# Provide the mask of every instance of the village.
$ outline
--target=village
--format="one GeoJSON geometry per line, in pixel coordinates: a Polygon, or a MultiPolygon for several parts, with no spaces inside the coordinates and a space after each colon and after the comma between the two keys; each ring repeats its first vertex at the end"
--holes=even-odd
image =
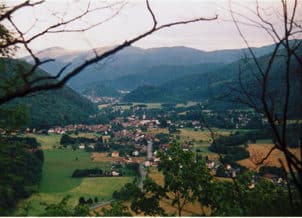
{"type": "MultiPolygon", "coordinates": [[[[121,176],[120,172],[116,170],[116,166],[140,165],[145,168],[157,166],[160,160],[156,155],[159,150],[165,152],[168,148],[170,143],[176,140],[177,136],[181,129],[186,129],[189,127],[194,131],[202,131],[206,129],[199,120],[165,120],[165,129],[159,119],[149,118],[144,111],[141,116],[133,114],[127,117],[117,117],[108,124],[96,124],[92,125],[84,124],[67,125],[62,127],[58,126],[47,129],[40,130],[27,128],[25,133],[44,134],[53,134],[62,135],[61,142],[61,146],[65,147],[69,146],[76,150],[83,150],[91,153],[92,162],[101,158],[111,162],[112,170],[108,175],[111,176],[121,176]],[[94,134],[94,137],[85,138],[85,133],[90,134],[94,134]],[[67,142],[62,142],[63,137],[67,138],[67,142]],[[162,134],[157,130],[165,130],[162,134]]],[[[206,164],[212,175],[215,175],[219,177],[234,178],[241,173],[242,168],[230,163],[226,163],[222,164],[218,156],[213,156],[209,158],[206,154],[200,153],[206,160],[206,164]]],[[[238,112],[237,111],[236,128],[246,125],[251,120],[250,113],[238,112]]],[[[184,151],[189,150],[196,151],[198,155],[200,150],[195,148],[193,141],[185,141],[180,143],[184,151]]],[[[276,184],[284,183],[281,177],[270,174],[263,175],[276,184]]],[[[218,114],[214,112],[205,110],[201,111],[209,117],[214,117],[218,114]]],[[[248,188],[253,188],[258,180],[256,175],[251,182],[248,188]]],[[[228,110],[228,114],[234,115],[236,112],[228,110]]],[[[234,117],[230,118],[231,123],[235,123],[234,117]]],[[[121,108],[115,108],[118,112],[121,108]]],[[[265,123],[265,119],[260,122],[265,123]]]]}

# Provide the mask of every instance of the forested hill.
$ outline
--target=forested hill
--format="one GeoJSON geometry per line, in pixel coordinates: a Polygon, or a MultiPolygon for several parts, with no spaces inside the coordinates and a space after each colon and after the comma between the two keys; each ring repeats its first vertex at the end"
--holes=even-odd
{"type": "Polygon", "coordinates": [[[90,96],[94,96],[98,97],[102,96],[111,97],[119,97],[121,94],[115,89],[111,87],[111,86],[104,82],[91,82],[93,83],[86,84],[81,91],[82,94],[90,96]]]}
{"type": "MultiPolygon", "coordinates": [[[[198,74],[189,75],[170,81],[158,86],[142,86],[134,90],[124,97],[124,101],[135,102],[168,102],[201,101],[214,101],[219,102],[219,107],[226,106],[221,100],[229,101],[230,97],[235,99],[236,95],[243,96],[239,93],[232,93],[231,90],[240,89],[239,80],[239,65],[241,70],[241,81],[253,94],[255,98],[260,97],[261,87],[257,81],[257,77],[261,78],[259,73],[255,75],[257,71],[255,63],[251,60],[240,60],[230,64],[226,65],[220,69],[198,74]],[[227,97],[221,97],[228,95],[227,97]]],[[[268,92],[273,93],[276,101],[275,103],[281,105],[280,99],[283,99],[285,83],[285,77],[284,73],[286,68],[286,63],[282,55],[278,56],[273,64],[268,81],[268,92]]],[[[292,86],[293,87],[300,81],[297,77],[298,63],[296,68],[294,64],[295,60],[293,59],[292,73],[290,77],[292,86]]],[[[291,89],[292,103],[293,109],[301,97],[298,93],[293,93],[293,89],[291,89]]],[[[266,55],[257,59],[263,68],[267,65],[270,55],[266,55]]]]}
{"type": "MultiPolygon", "coordinates": [[[[158,70],[167,72],[175,69],[168,69],[169,66],[182,66],[191,67],[190,71],[194,71],[194,65],[213,64],[228,64],[240,59],[243,55],[247,53],[247,49],[235,49],[211,51],[204,51],[187,47],[162,47],[145,49],[131,46],[119,52],[109,59],[86,68],[83,72],[69,82],[69,85],[77,91],[87,84],[95,82],[113,81],[121,77],[124,77],[128,75],[134,75],[135,83],[140,83],[148,77],[146,73],[152,73],[158,70]],[[142,78],[136,76],[143,74],[142,78]],[[167,66],[164,68],[161,66],[167,66]]],[[[95,51],[71,51],[61,48],[55,47],[42,50],[36,55],[42,59],[55,58],[56,62],[50,62],[42,65],[42,68],[51,74],[55,75],[60,69],[68,63],[73,63],[68,69],[68,71],[81,63],[85,60],[91,58],[95,51]]],[[[269,45],[253,49],[257,57],[268,53],[272,51],[273,46],[269,45]]],[[[122,78],[117,83],[116,87],[124,89],[125,84],[132,89],[131,84],[133,83],[127,81],[128,78],[122,78]]],[[[109,47],[103,47],[95,49],[100,53],[101,53],[111,48],[109,47]]],[[[32,60],[28,57],[23,57],[27,62],[32,60]]],[[[116,88],[114,83],[111,88],[116,88]]]]}
{"type": "Polygon", "coordinates": [[[215,70],[197,74],[192,74],[175,79],[167,82],[158,86],[145,85],[139,87],[124,97],[124,101],[135,102],[172,102],[195,101],[203,101],[213,97],[213,95],[220,93],[225,85],[235,79],[235,73],[238,68],[238,62],[230,64],[215,70]]]}
{"type": "MultiPolygon", "coordinates": [[[[29,113],[29,126],[42,128],[57,125],[65,125],[75,123],[85,123],[89,121],[89,116],[96,113],[97,109],[96,105],[95,105],[85,98],[76,93],[73,89],[66,87],[60,88],[62,89],[48,91],[44,91],[32,94],[26,97],[14,99],[14,100],[2,106],[3,107],[22,105],[26,108],[29,113]]],[[[0,61],[1,69],[2,73],[6,73],[4,66],[7,60],[1,59],[0,61]]],[[[38,71],[37,74],[48,74],[44,71],[38,71]]],[[[18,62],[10,62],[10,64],[16,63],[18,62]]]]}
{"type": "Polygon", "coordinates": [[[30,118],[30,127],[38,127],[42,128],[57,125],[65,125],[70,124],[85,123],[89,122],[89,116],[97,112],[97,107],[92,103],[88,100],[81,96],[71,89],[67,87],[57,90],[45,91],[37,93],[27,97],[21,98],[15,100],[10,104],[20,104],[25,105],[29,112],[30,118]]]}

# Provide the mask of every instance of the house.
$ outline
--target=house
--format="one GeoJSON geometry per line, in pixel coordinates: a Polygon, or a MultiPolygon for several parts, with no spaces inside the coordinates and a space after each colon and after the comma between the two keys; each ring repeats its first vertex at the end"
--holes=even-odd
{"type": "Polygon", "coordinates": [[[134,156],[138,156],[139,155],[139,151],[136,150],[132,152],[133,157],[134,156]]]}
{"type": "Polygon", "coordinates": [[[85,149],[85,145],[84,144],[80,144],[79,147],[79,149],[85,149]]]}
{"type": "Polygon", "coordinates": [[[110,139],[110,136],[109,135],[106,135],[102,136],[102,142],[104,143],[108,143],[110,139]]]}
{"type": "Polygon", "coordinates": [[[88,147],[92,149],[96,148],[95,147],[94,144],[90,144],[88,147]]]}
{"type": "Polygon", "coordinates": [[[215,162],[213,161],[208,161],[207,164],[207,166],[209,169],[213,169],[215,166],[215,162]]]}
{"type": "Polygon", "coordinates": [[[248,187],[250,189],[256,188],[255,187],[255,183],[250,183],[248,187]]]}
{"type": "Polygon", "coordinates": [[[151,162],[149,161],[145,161],[144,164],[145,167],[150,167],[151,166],[151,162]]]}
{"type": "Polygon", "coordinates": [[[112,171],[111,174],[113,176],[119,176],[120,174],[120,173],[116,171],[112,171]]]}
{"type": "Polygon", "coordinates": [[[227,164],[226,166],[226,170],[231,170],[232,168],[230,164],[227,164]]]}
{"type": "Polygon", "coordinates": [[[119,157],[119,152],[117,151],[113,151],[111,155],[111,157],[119,157]]]}
{"type": "Polygon", "coordinates": [[[154,162],[157,163],[160,161],[160,158],[154,158],[154,162]]]}
{"type": "Polygon", "coordinates": [[[55,132],[54,129],[49,129],[48,132],[48,134],[54,133],[55,132]]]}

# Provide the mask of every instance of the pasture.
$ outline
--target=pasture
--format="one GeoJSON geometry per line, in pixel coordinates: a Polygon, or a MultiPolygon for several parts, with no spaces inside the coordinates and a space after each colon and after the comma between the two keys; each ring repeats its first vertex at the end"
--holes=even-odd
{"type": "Polygon", "coordinates": [[[141,105],[146,105],[147,109],[161,109],[162,108],[161,104],[163,103],[142,103],[137,102],[133,103],[134,106],[141,105]]]}
{"type": "Polygon", "coordinates": [[[103,109],[111,105],[109,104],[101,104],[99,105],[98,106],[99,110],[103,109]]]}
{"type": "Polygon", "coordinates": [[[38,143],[40,143],[43,150],[48,149],[53,149],[54,146],[59,146],[60,144],[61,135],[57,134],[34,134],[30,133],[25,135],[27,137],[32,137],[37,139],[38,143]]]}
{"type": "MultiPolygon", "coordinates": [[[[57,203],[62,200],[63,197],[70,195],[71,197],[69,203],[74,206],[77,204],[79,197],[92,198],[97,197],[99,201],[111,200],[113,191],[121,189],[126,183],[133,181],[131,177],[107,177],[85,178],[71,178],[72,174],[75,169],[95,168],[96,167],[106,170],[111,170],[111,164],[107,162],[93,162],[89,152],[78,150],[74,151],[70,149],[53,149],[53,145],[50,143],[58,143],[61,136],[59,135],[48,135],[42,136],[38,135],[37,139],[42,145],[44,151],[45,161],[44,159],[42,178],[39,187],[39,192],[33,195],[19,204],[19,208],[29,204],[29,216],[36,216],[42,213],[45,206],[40,204],[44,202],[48,203],[57,203]]],[[[19,212],[17,208],[16,215],[19,212]]]]}
{"type": "Polygon", "coordinates": [[[101,136],[102,135],[98,133],[94,133],[86,132],[88,133],[81,132],[77,134],[70,134],[71,137],[83,137],[93,139],[97,138],[101,136]]]}
{"type": "Polygon", "coordinates": [[[188,101],[190,102],[185,103],[187,104],[183,103],[180,103],[176,104],[177,109],[178,108],[181,107],[189,107],[194,106],[198,104],[198,102],[188,101]]]}

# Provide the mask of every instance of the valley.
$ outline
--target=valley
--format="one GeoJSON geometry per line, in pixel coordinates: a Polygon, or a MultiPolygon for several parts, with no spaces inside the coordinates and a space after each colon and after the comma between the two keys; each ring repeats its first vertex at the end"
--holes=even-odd
{"type": "MultiPolygon", "coordinates": [[[[26,207],[27,215],[38,216],[43,213],[46,204],[57,203],[65,197],[70,196],[68,203],[71,207],[77,206],[80,198],[93,199],[89,205],[92,213],[98,212],[102,214],[102,208],[108,208],[110,203],[115,200],[114,193],[135,180],[140,179],[140,173],[126,170],[127,166],[143,165],[146,169],[150,168],[149,176],[156,181],[159,185],[163,185],[163,174],[157,170],[158,161],[154,152],[168,149],[170,143],[179,143],[184,150],[192,150],[201,158],[205,158],[207,166],[216,179],[232,180],[227,172],[218,173],[218,169],[222,166],[219,154],[213,150],[213,138],[236,136],[244,136],[250,133],[256,134],[261,129],[265,128],[265,120],[248,110],[229,111],[229,115],[216,111],[207,109],[199,102],[191,102],[179,104],[145,103],[139,102],[128,104],[119,103],[99,105],[99,113],[111,118],[108,124],[79,124],[63,126],[55,126],[48,129],[28,129],[23,133],[17,133],[21,136],[35,138],[41,145],[44,155],[44,161],[41,181],[37,192],[27,199],[21,201],[13,214],[18,215],[23,214],[26,207]],[[123,173],[122,176],[92,176],[77,178],[72,177],[75,170],[102,169],[103,171],[123,173]],[[202,115],[203,119],[198,119],[196,113],[202,115]],[[225,119],[223,123],[219,122],[221,116],[225,119]],[[147,148],[152,144],[151,153],[147,148]],[[206,120],[206,125],[201,121],[206,120]]],[[[263,144],[272,145],[269,135],[259,136],[251,134],[244,142],[239,142],[239,147],[244,146],[243,150],[248,151],[248,158],[234,157],[227,153],[222,154],[229,161],[223,164],[232,166],[234,172],[250,170],[257,172],[262,167],[252,164],[251,160],[265,156],[266,150],[259,150],[263,144]]],[[[186,206],[183,214],[192,215],[202,212],[199,204],[195,202],[186,206]]],[[[277,159],[283,155],[276,152],[264,166],[280,167],[277,159]]],[[[160,204],[171,214],[176,213],[176,208],[170,205],[171,201],[163,200],[160,204]]],[[[143,214],[130,211],[135,215],[143,215],[143,214]]],[[[130,201],[124,203],[130,208],[130,201]]],[[[300,152],[296,150],[296,155],[300,152]]],[[[209,210],[205,206],[204,210],[209,210]]]]}
{"type": "MultiPolygon", "coordinates": [[[[286,200],[288,185],[293,186],[293,182],[288,179],[289,175],[296,174],[297,170],[285,165],[287,158],[284,154],[288,151],[296,164],[301,162],[300,132],[301,128],[301,114],[299,110],[299,95],[290,90],[288,94],[291,98],[288,103],[286,122],[278,120],[282,111],[282,102],[277,101],[267,105],[275,111],[270,118],[262,110],[261,88],[257,87],[257,77],[253,77],[249,72],[257,70],[257,66],[241,56],[247,49],[223,50],[207,52],[185,47],[146,49],[135,47],[129,47],[117,55],[117,59],[103,68],[97,65],[92,68],[87,68],[83,74],[86,78],[79,76],[60,89],[40,92],[16,99],[1,106],[0,138],[8,149],[0,154],[0,161],[6,162],[6,155],[9,150],[13,166],[3,178],[12,180],[12,186],[16,186],[21,194],[6,192],[15,189],[9,186],[2,191],[4,198],[0,210],[4,211],[7,204],[11,210],[7,214],[17,216],[42,216],[56,214],[56,209],[51,212],[52,208],[59,208],[67,214],[83,215],[107,215],[116,210],[122,215],[124,210],[135,216],[175,216],[181,213],[186,216],[207,215],[242,215],[240,201],[244,198],[250,214],[260,215],[258,208],[267,207],[273,208],[268,215],[284,213],[273,202],[286,200]],[[27,176],[14,169],[23,168],[22,161],[14,163],[14,146],[21,144],[20,159],[39,164],[31,169],[28,184],[24,187],[19,181],[27,176]],[[285,126],[286,150],[277,143],[276,132],[285,126]],[[247,84],[254,96],[246,96],[244,92],[236,89],[247,84]],[[247,100],[255,104],[254,108],[238,100],[247,100]],[[242,66],[240,73],[243,79],[238,78],[238,66],[242,66]],[[278,125],[277,130],[271,128],[272,123],[278,125]],[[262,193],[273,193],[270,197],[262,193]],[[254,204],[259,197],[261,203],[254,204]],[[238,197],[238,193],[243,194],[242,199],[238,197]],[[235,201],[235,211],[231,210],[235,201]],[[11,202],[9,197],[16,199],[11,202]]],[[[72,68],[91,55],[91,51],[81,52],[70,52],[60,48],[51,48],[38,53],[42,59],[54,55],[57,59],[55,63],[49,63],[37,71],[37,75],[52,75],[55,69],[68,61],[72,61],[72,68]]],[[[280,88],[283,84],[279,70],[286,64],[281,58],[272,70],[272,82],[267,91],[274,94],[277,99],[285,93],[280,88]]],[[[267,63],[273,45],[271,45],[252,49],[261,63],[267,63]]],[[[20,60],[1,60],[0,67],[5,68],[31,65],[20,60]]],[[[292,79],[294,86],[298,86],[296,74],[292,79]]],[[[298,192],[293,191],[296,205],[298,192]]],[[[293,61],[293,70],[299,64],[293,61]]]]}

